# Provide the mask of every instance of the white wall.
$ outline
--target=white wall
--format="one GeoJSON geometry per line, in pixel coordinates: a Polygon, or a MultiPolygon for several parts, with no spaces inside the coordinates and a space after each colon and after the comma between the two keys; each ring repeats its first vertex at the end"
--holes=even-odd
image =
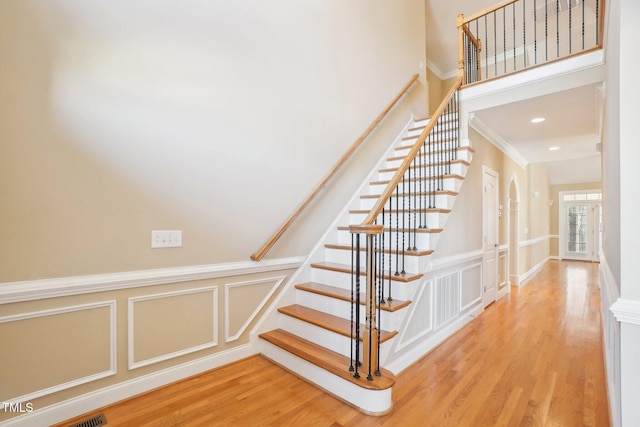
{"type": "MultiPolygon", "coordinates": [[[[200,0],[136,1],[56,0],[0,3],[0,50],[3,62],[0,72],[0,140],[0,206],[3,216],[0,257],[7,265],[0,270],[0,282],[246,260],[274,231],[424,62],[424,3],[420,0],[350,0],[335,2],[200,0]],[[154,229],[183,229],[182,249],[150,251],[150,231],[154,229]]],[[[272,256],[304,255],[344,202],[328,198],[321,217],[311,217],[300,235],[287,235],[272,256]]],[[[425,96],[413,109],[417,115],[426,113],[425,96]]]]}
{"type": "Polygon", "coordinates": [[[603,300],[607,305],[603,311],[607,357],[607,373],[612,400],[611,405],[614,425],[633,426],[640,424],[640,409],[637,404],[640,380],[640,283],[640,269],[636,257],[637,242],[640,237],[640,230],[635,213],[640,207],[640,196],[637,190],[637,183],[640,178],[637,167],[637,159],[640,153],[637,142],[637,108],[640,86],[637,82],[637,68],[640,64],[635,54],[634,41],[640,34],[635,21],[640,15],[640,5],[630,0],[614,0],[609,3],[609,14],[607,46],[607,76],[604,135],[603,140],[603,202],[604,232],[602,269],[604,273],[603,300]],[[613,323],[611,313],[618,323],[613,323]],[[609,305],[617,297],[616,301],[609,305]]]}

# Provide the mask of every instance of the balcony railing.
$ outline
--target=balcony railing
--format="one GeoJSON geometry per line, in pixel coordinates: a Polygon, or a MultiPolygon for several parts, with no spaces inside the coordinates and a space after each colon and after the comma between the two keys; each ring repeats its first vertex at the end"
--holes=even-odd
{"type": "Polygon", "coordinates": [[[464,84],[469,84],[506,75],[517,71],[602,47],[604,0],[509,0],[479,13],[466,17],[461,14],[458,18],[459,40],[459,74],[464,78],[464,84]]]}

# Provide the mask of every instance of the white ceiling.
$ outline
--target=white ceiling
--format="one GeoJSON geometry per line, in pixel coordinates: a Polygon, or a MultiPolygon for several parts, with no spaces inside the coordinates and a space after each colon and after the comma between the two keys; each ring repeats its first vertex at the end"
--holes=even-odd
{"type": "MultiPolygon", "coordinates": [[[[532,163],[542,162],[547,164],[551,185],[587,182],[599,182],[601,178],[600,157],[595,145],[599,140],[599,120],[598,85],[592,84],[496,107],[475,111],[475,118],[528,161],[532,163]],[[546,117],[545,122],[533,125],[530,120],[535,117],[546,117]],[[548,151],[551,146],[560,147],[555,151],[548,151]]],[[[439,0],[426,0],[427,13],[426,48],[429,67],[441,78],[449,78],[456,75],[457,57],[457,17],[460,12],[471,15],[497,3],[497,0],[461,0],[454,2],[439,0]]]]}

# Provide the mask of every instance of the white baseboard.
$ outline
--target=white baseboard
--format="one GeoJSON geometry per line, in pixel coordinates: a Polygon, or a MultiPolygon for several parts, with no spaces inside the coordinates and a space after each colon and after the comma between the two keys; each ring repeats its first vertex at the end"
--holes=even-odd
{"type": "Polygon", "coordinates": [[[0,427],[19,427],[47,426],[67,420],[80,415],[159,387],[193,376],[256,354],[257,350],[249,344],[241,346],[214,354],[210,356],[146,375],[92,392],[40,409],[0,422],[0,427]]]}
{"type": "Polygon", "coordinates": [[[526,272],[524,274],[520,275],[519,286],[524,286],[527,282],[529,280],[537,273],[541,270],[548,261],[552,259],[549,255],[539,263],[526,272]]]}

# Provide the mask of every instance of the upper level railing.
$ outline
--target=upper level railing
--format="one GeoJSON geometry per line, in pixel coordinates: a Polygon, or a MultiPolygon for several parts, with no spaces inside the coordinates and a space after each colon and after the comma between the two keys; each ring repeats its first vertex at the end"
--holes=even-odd
{"type": "Polygon", "coordinates": [[[602,47],[604,7],[604,0],[508,0],[474,15],[465,17],[461,14],[458,18],[459,42],[459,74],[465,78],[463,84],[469,84],[501,76],[541,64],[602,47]]]}
{"type": "Polygon", "coordinates": [[[414,74],[409,81],[396,96],[342,156],[328,173],[322,179],[313,190],[287,219],[273,234],[258,251],[251,255],[251,259],[255,261],[260,261],[292,224],[311,203],[328,183],[347,162],[366,139],[381,122],[397,103],[410,89],[418,79],[419,74],[414,74]]]}

